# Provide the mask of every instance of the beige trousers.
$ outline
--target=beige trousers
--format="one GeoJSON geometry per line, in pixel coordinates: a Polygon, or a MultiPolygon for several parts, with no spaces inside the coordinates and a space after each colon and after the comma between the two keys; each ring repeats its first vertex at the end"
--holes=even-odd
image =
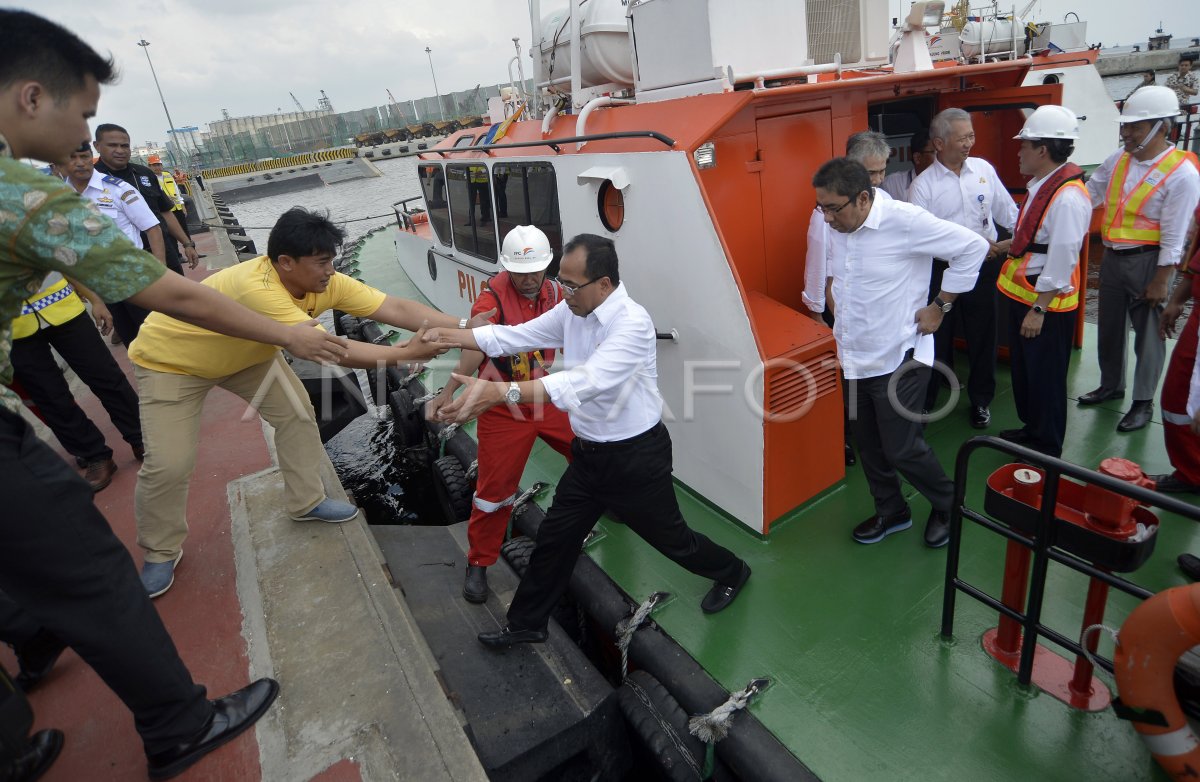
{"type": "MultiPolygon", "coordinates": [[[[143,549],[146,562],[174,561],[187,534],[186,506],[190,479],[194,469],[201,416],[205,396],[216,385],[244,398],[275,430],[275,443],[279,467],[284,480],[288,514],[298,516],[318,505],[326,497],[319,470],[323,446],[307,391],[279,353],[275,358],[223,378],[211,379],[156,371],[135,365],[146,458],[138,474],[135,502],[139,546],[143,549]]],[[[226,447],[238,448],[236,441],[226,447]]]]}

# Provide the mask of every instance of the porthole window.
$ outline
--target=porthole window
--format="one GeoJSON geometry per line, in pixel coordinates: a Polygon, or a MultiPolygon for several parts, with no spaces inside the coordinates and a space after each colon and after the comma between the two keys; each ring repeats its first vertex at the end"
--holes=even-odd
{"type": "Polygon", "coordinates": [[[613,184],[612,180],[605,180],[599,188],[598,203],[598,210],[600,219],[605,228],[612,232],[616,232],[622,227],[624,218],[624,205],[623,192],[613,184]]]}

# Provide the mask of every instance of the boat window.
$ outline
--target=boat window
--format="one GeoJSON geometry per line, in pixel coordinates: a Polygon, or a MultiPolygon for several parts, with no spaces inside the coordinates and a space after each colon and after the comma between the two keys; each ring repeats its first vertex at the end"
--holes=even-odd
{"type": "Polygon", "coordinates": [[[599,215],[603,224],[609,231],[616,232],[622,227],[624,218],[624,209],[623,192],[613,184],[612,180],[605,180],[600,186],[598,196],[598,207],[599,215]]]}
{"type": "Polygon", "coordinates": [[[476,137],[475,135],[465,135],[455,140],[454,147],[459,147],[468,146],[472,144],[476,137]]]}
{"type": "Polygon", "coordinates": [[[441,166],[433,164],[419,166],[419,176],[429,216],[435,235],[444,246],[451,246],[451,239],[449,206],[446,196],[446,186],[445,177],[441,166]]]}
{"type": "Polygon", "coordinates": [[[451,226],[456,249],[485,260],[495,261],[498,255],[490,185],[487,166],[480,164],[453,164],[447,166],[447,177],[451,203],[451,226]]]}
{"type": "Polygon", "coordinates": [[[554,252],[554,258],[547,273],[557,275],[557,265],[562,253],[562,231],[554,169],[551,163],[529,163],[497,164],[493,167],[494,195],[499,234],[502,239],[516,225],[534,225],[545,233],[554,252]]]}

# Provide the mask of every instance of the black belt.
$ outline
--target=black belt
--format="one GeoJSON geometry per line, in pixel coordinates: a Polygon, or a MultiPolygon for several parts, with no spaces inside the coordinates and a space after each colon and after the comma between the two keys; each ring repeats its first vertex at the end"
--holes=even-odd
{"type": "Polygon", "coordinates": [[[630,438],[615,441],[599,442],[591,441],[576,437],[575,442],[583,452],[597,452],[613,450],[618,450],[648,439],[666,428],[660,420],[655,426],[644,432],[630,438]]]}
{"type": "Polygon", "coordinates": [[[1108,251],[1118,256],[1129,256],[1142,254],[1159,251],[1159,245],[1146,245],[1144,246],[1118,249],[1110,247],[1108,251]]]}

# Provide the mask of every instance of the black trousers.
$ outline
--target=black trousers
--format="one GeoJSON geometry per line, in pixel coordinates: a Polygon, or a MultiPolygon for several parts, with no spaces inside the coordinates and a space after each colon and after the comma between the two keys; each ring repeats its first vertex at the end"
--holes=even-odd
{"type": "Polygon", "coordinates": [[[114,327],[122,342],[127,346],[137,337],[141,325],[149,314],[147,310],[127,301],[113,302],[107,305],[111,313],[114,327]]]}
{"type": "MultiPolygon", "coordinates": [[[[995,379],[997,344],[997,280],[1001,266],[1000,259],[989,259],[982,265],[974,289],[958,296],[951,311],[935,333],[935,359],[953,371],[955,362],[954,347],[954,336],[959,325],[966,341],[969,371],[966,387],[971,406],[989,406],[995,395],[995,379]]],[[[939,373],[934,373],[927,388],[924,407],[928,410],[936,409],[936,399],[944,377],[939,373]]],[[[940,292],[942,276],[947,267],[946,262],[934,259],[931,277],[931,296],[940,292]]]]}
{"type": "MultiPolygon", "coordinates": [[[[24,694],[12,681],[4,668],[0,666],[0,773],[4,773],[6,766],[19,756],[29,744],[29,732],[33,724],[33,712],[24,694]]],[[[8,780],[7,773],[2,779],[8,780]]]]}
{"type": "Polygon", "coordinates": [[[204,727],[211,714],[204,687],[194,683],[142,585],[131,557],[94,505],[91,487],[39,439],[20,417],[0,409],[0,493],[6,506],[0,517],[0,589],[9,600],[6,611],[13,633],[33,624],[47,628],[74,649],[131,710],[147,752],[160,752],[192,737],[204,727]]]}
{"type": "Polygon", "coordinates": [[[672,443],[665,427],[661,422],[643,434],[622,443],[590,445],[577,439],[572,442],[572,459],[557,486],[553,502],[538,531],[536,545],[507,615],[512,629],[542,629],[567,588],[584,538],[607,509],[658,551],[692,573],[727,584],[735,584],[744,564],[733,553],[687,527],[678,505],[672,480],[672,443]]]}
{"type": "Polygon", "coordinates": [[[13,341],[11,356],[15,377],[25,388],[51,430],[70,454],[85,462],[110,458],[113,453],[101,432],[77,404],[62,371],[55,360],[51,348],[58,352],[101,402],[121,435],[132,446],[141,446],[142,442],[137,395],[95,328],[86,311],[64,324],[44,328],[32,335],[13,341]]]}
{"type": "Polygon", "coordinates": [[[1030,437],[1029,446],[1043,453],[1057,457],[1061,456],[1067,421],[1067,375],[1077,312],[1047,312],[1043,317],[1042,329],[1038,336],[1031,339],[1020,336],[1020,327],[1031,306],[1005,297],[1008,308],[1010,363],[1015,405],[1018,415],[1030,437]]]}
{"type": "Polygon", "coordinates": [[[929,381],[930,368],[911,359],[891,373],[870,378],[847,381],[855,418],[851,424],[859,455],[878,515],[892,515],[902,512],[906,506],[897,472],[910,482],[930,503],[934,510],[948,512],[952,506],[954,486],[924,438],[922,422],[901,416],[900,409],[917,414],[929,381]]]}

